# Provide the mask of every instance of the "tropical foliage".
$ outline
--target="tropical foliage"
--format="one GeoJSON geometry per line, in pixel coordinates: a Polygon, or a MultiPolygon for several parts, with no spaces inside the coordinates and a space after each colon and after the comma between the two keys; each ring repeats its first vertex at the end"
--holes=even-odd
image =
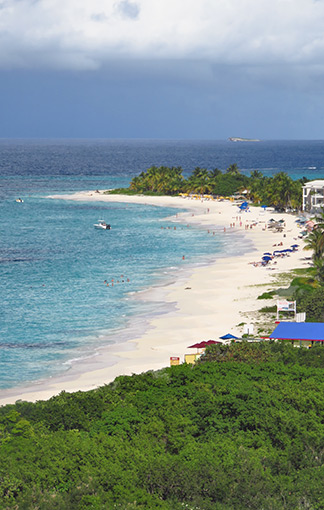
{"type": "Polygon", "coordinates": [[[195,366],[182,365],[130,377],[119,377],[111,384],[90,392],[64,393],[47,401],[34,404],[20,401],[14,405],[0,408],[0,507],[4,509],[77,510],[131,509],[152,510],[240,510],[245,508],[271,510],[320,509],[324,507],[323,479],[324,473],[324,348],[297,349],[287,344],[273,343],[243,344],[208,348],[202,362],[195,366]]]}
{"type": "Polygon", "coordinates": [[[324,322],[324,287],[322,286],[315,289],[311,292],[304,294],[297,300],[298,306],[298,312],[306,312],[306,317],[308,322],[324,322]]]}
{"type": "Polygon", "coordinates": [[[152,165],[146,172],[142,172],[138,177],[134,177],[131,182],[130,189],[137,192],[140,191],[147,191],[170,195],[179,194],[183,187],[184,183],[184,179],[182,175],[182,169],[179,167],[168,167],[162,166],[158,168],[152,165]]]}
{"type": "Polygon", "coordinates": [[[314,226],[305,239],[304,250],[312,250],[312,256],[313,264],[316,270],[316,275],[317,279],[321,285],[324,285],[324,214],[323,212],[314,218],[314,226]]]}
{"type": "Polygon", "coordinates": [[[260,171],[254,170],[250,176],[241,173],[236,164],[231,164],[224,173],[216,168],[210,171],[205,168],[196,167],[190,176],[186,180],[183,176],[182,167],[151,166],[148,170],[133,178],[128,191],[141,194],[148,193],[174,195],[181,193],[204,194],[211,194],[217,196],[227,196],[244,192],[245,197],[258,204],[263,204],[281,209],[291,208],[298,209],[301,205],[303,180],[293,181],[286,173],[281,172],[272,177],[265,177],[260,171]]]}

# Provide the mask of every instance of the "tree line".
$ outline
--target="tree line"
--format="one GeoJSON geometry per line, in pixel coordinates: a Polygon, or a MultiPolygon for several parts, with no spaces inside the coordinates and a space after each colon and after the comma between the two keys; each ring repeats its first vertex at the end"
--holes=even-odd
{"type": "Polygon", "coordinates": [[[231,164],[224,173],[220,169],[209,170],[197,166],[189,177],[185,179],[182,167],[153,166],[133,178],[130,184],[129,191],[138,194],[146,194],[177,195],[181,193],[196,194],[208,194],[216,196],[230,196],[236,193],[244,193],[244,196],[256,204],[263,204],[281,209],[291,208],[300,210],[302,202],[302,186],[308,179],[293,180],[284,172],[280,172],[272,177],[267,177],[257,170],[252,171],[249,176],[241,173],[236,164],[231,164]]]}

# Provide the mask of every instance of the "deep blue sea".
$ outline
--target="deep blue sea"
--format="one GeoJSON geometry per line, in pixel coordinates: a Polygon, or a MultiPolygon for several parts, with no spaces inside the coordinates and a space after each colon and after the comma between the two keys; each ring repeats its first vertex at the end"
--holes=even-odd
{"type": "Polygon", "coordinates": [[[8,388],[62,373],[70,368],[72,361],[93,355],[98,347],[119,341],[126,336],[119,335],[134,319],[139,323],[149,314],[164,313],[163,305],[136,299],[138,292],[156,285],[165,285],[194,265],[206,263],[224,253],[230,253],[249,248],[239,236],[235,244],[224,235],[208,236],[205,230],[177,224],[177,229],[164,228],[172,225],[169,218],[176,210],[139,205],[78,202],[48,199],[48,195],[94,189],[105,189],[129,185],[131,178],[152,165],[183,166],[185,177],[197,166],[224,169],[235,162],[243,173],[258,169],[268,176],[283,170],[293,177],[324,178],[324,141],[268,141],[256,143],[235,143],[227,141],[93,140],[2,140],[0,145],[0,388],[8,388]],[[93,226],[101,217],[112,225],[112,231],[98,231],[93,226]],[[114,288],[103,283],[114,279],[114,288]],[[15,202],[20,196],[24,203],[15,202]]]}

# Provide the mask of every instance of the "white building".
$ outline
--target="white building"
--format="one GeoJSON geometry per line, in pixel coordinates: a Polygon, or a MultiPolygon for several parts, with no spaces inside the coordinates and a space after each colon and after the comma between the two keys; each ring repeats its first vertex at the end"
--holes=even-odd
{"type": "Polygon", "coordinates": [[[324,207],[324,180],[315,180],[306,183],[303,187],[303,205],[302,207],[303,211],[307,211],[311,212],[314,211],[318,211],[324,207]]]}

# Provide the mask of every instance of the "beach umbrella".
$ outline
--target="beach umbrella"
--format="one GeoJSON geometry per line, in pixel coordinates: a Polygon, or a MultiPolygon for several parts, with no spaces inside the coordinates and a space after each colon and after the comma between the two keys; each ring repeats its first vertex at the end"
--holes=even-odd
{"type": "Polygon", "coordinates": [[[300,246],[297,244],[295,244],[290,246],[293,248],[296,248],[300,246]]]}
{"type": "Polygon", "coordinates": [[[190,346],[187,347],[190,348],[195,348],[199,349],[204,348],[206,347],[206,343],[205,341],[201,341],[203,342],[196,343],[190,346]]]}
{"type": "Polygon", "coordinates": [[[188,347],[189,348],[195,348],[197,349],[197,353],[199,353],[199,350],[203,349],[208,345],[205,341],[201,341],[203,342],[196,343],[188,347]]]}
{"type": "Polygon", "coordinates": [[[272,259],[272,257],[270,256],[264,256],[263,255],[262,260],[267,261],[273,260],[272,259]]]}
{"type": "Polygon", "coordinates": [[[217,344],[221,344],[221,342],[214,340],[210,340],[206,341],[206,344],[210,345],[217,344]]]}
{"type": "Polygon", "coordinates": [[[270,256],[273,255],[269,252],[266,252],[262,255],[266,255],[270,256]]]}
{"type": "Polygon", "coordinates": [[[265,205],[261,205],[261,208],[266,209],[268,207],[265,205]]]}
{"type": "Polygon", "coordinates": [[[219,338],[223,340],[232,339],[237,339],[239,338],[231,334],[227,334],[222,336],[219,338]]]}

